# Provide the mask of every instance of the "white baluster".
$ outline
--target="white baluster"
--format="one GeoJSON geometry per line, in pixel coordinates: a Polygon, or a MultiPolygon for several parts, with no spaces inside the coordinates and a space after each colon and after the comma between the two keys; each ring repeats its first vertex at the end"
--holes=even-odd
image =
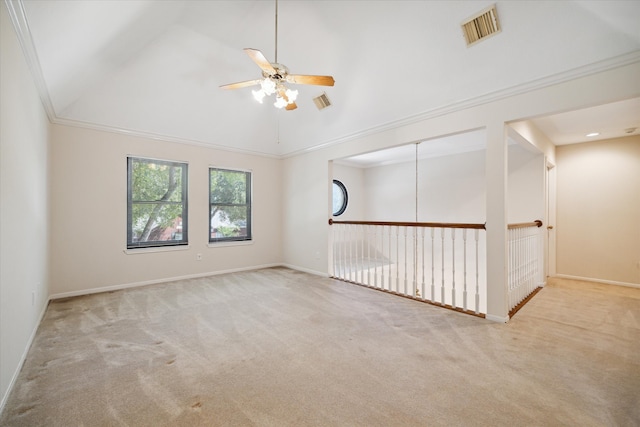
{"type": "Polygon", "coordinates": [[[336,276],[342,279],[341,263],[342,261],[342,226],[338,224],[333,224],[336,228],[336,249],[337,253],[336,264],[336,276]]]}
{"type": "Polygon", "coordinates": [[[391,266],[393,265],[392,254],[392,232],[393,226],[389,226],[389,245],[388,249],[389,253],[388,268],[388,286],[387,290],[392,290],[392,270],[391,266]]]}
{"type": "Polygon", "coordinates": [[[350,229],[349,238],[349,281],[354,282],[354,272],[355,274],[354,263],[353,251],[354,241],[354,231],[355,225],[349,225],[349,231],[350,229]]]}
{"type": "Polygon", "coordinates": [[[363,271],[362,262],[363,258],[362,253],[362,230],[361,232],[362,225],[356,225],[356,283],[363,284],[363,271]]]}
{"type": "Polygon", "coordinates": [[[435,238],[435,229],[430,227],[431,247],[431,302],[435,304],[435,248],[434,244],[435,238]]]}
{"type": "Polygon", "coordinates": [[[365,227],[366,242],[367,254],[367,284],[368,286],[372,286],[371,277],[371,254],[370,233],[370,228],[372,227],[366,226],[365,227]]]}
{"type": "Polygon", "coordinates": [[[380,285],[380,289],[384,289],[384,267],[385,263],[384,256],[384,226],[380,226],[380,241],[381,243],[379,252],[380,256],[380,282],[379,280],[380,285]]]}
{"type": "Polygon", "coordinates": [[[465,228],[462,233],[463,241],[463,309],[467,312],[467,229],[465,228]]]}
{"type": "Polygon", "coordinates": [[[333,248],[332,252],[331,265],[331,277],[335,277],[337,276],[336,271],[336,258],[337,254],[336,252],[337,248],[336,243],[337,239],[336,238],[336,234],[337,228],[333,225],[331,225],[329,229],[330,229],[331,237],[331,245],[333,248]]]}
{"type": "Polygon", "coordinates": [[[478,314],[479,312],[479,254],[478,256],[479,250],[479,230],[475,228],[475,255],[476,273],[475,275],[476,279],[475,302],[475,313],[478,314]]]}
{"type": "Polygon", "coordinates": [[[355,283],[361,283],[361,279],[358,278],[358,274],[361,272],[360,265],[361,256],[360,251],[360,236],[359,225],[355,224],[354,227],[354,252],[355,256],[354,261],[355,265],[354,278],[355,283]]]}
{"type": "Polygon", "coordinates": [[[396,225],[396,241],[395,239],[396,247],[396,279],[394,287],[394,292],[399,292],[400,275],[400,268],[399,264],[400,260],[399,253],[400,248],[399,244],[400,236],[400,227],[396,225]]]}
{"type": "Polygon", "coordinates": [[[508,257],[509,262],[508,283],[508,305],[510,311],[512,307],[513,290],[515,280],[515,249],[514,230],[510,229],[508,232],[509,240],[508,244],[509,248],[508,257]]]}
{"type": "Polygon", "coordinates": [[[421,295],[423,300],[426,299],[425,288],[425,245],[424,241],[425,233],[425,228],[421,226],[421,240],[422,270],[422,278],[421,289],[422,295],[421,295]]]}
{"type": "Polygon", "coordinates": [[[407,231],[408,227],[406,225],[404,228],[404,252],[403,256],[404,260],[404,276],[403,293],[408,296],[408,292],[407,285],[408,287],[407,278],[407,262],[408,258],[407,245],[407,231]]]}
{"type": "Polygon", "coordinates": [[[455,277],[455,239],[456,229],[452,227],[451,231],[452,241],[452,293],[452,301],[451,306],[455,308],[456,304],[455,300],[456,300],[455,277]]]}
{"type": "Polygon", "coordinates": [[[444,240],[445,236],[445,229],[441,227],[441,272],[442,276],[441,287],[441,304],[445,306],[445,248],[444,240]]]}
{"type": "Polygon", "coordinates": [[[422,296],[418,287],[418,232],[419,228],[415,227],[411,227],[411,233],[413,237],[413,267],[411,284],[411,292],[413,293],[413,297],[416,298],[422,296]]]}

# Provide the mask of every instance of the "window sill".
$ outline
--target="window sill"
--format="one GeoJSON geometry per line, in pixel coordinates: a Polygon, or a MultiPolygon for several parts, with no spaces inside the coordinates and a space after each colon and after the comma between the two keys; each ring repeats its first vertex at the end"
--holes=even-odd
{"type": "Polygon", "coordinates": [[[209,242],[208,245],[209,248],[227,247],[234,246],[242,246],[255,244],[253,240],[244,240],[242,241],[235,241],[221,242],[217,242],[213,243],[209,242]]]}
{"type": "Polygon", "coordinates": [[[148,253],[170,252],[177,251],[189,250],[191,245],[177,245],[175,246],[156,247],[152,247],[144,248],[144,247],[132,249],[126,249],[122,251],[126,254],[129,255],[148,253]]]}

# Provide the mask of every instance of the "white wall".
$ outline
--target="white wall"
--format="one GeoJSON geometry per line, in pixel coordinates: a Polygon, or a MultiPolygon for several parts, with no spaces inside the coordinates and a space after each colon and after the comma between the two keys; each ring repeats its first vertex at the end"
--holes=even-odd
{"type": "Polygon", "coordinates": [[[48,299],[48,243],[49,239],[48,208],[48,121],[8,16],[5,4],[0,5],[0,338],[0,409],[4,404],[8,391],[18,372],[48,299]]]}
{"type": "Polygon", "coordinates": [[[479,150],[460,154],[420,159],[418,163],[418,214],[416,219],[416,168],[415,161],[365,169],[365,178],[366,220],[377,221],[457,222],[462,223],[485,223],[485,150],[479,150]]]}
{"type": "Polygon", "coordinates": [[[51,292],[53,296],[72,295],[92,291],[160,281],[172,278],[188,277],[282,263],[282,209],[280,160],[276,159],[214,150],[196,146],[166,142],[67,126],[53,125],[51,190],[52,194],[52,245],[51,292]],[[151,252],[133,250],[126,253],[126,221],[127,155],[189,162],[189,249],[151,252]],[[209,165],[251,170],[253,174],[253,243],[233,246],[208,247],[208,169],[209,165]],[[196,260],[196,254],[202,254],[202,261],[196,260]]]}
{"type": "MultiPolygon", "coordinates": [[[[334,176],[345,177],[354,188],[350,193],[354,199],[363,204],[361,215],[350,215],[349,219],[375,221],[409,221],[434,222],[484,223],[486,219],[486,202],[485,149],[443,156],[421,158],[418,162],[418,210],[416,219],[416,169],[415,160],[386,165],[360,168],[342,166],[338,169],[334,168],[334,176]]],[[[511,144],[508,148],[508,223],[530,222],[537,219],[544,219],[544,156],[533,147],[524,147],[519,144],[511,144]]],[[[428,142],[419,144],[419,149],[428,149],[428,142]]]]}
{"type": "Polygon", "coordinates": [[[598,280],[640,286],[640,135],[630,137],[562,146],[557,147],[558,192],[557,221],[557,267],[558,275],[598,280]]]}
{"type": "Polygon", "coordinates": [[[513,144],[508,146],[508,223],[516,223],[531,222],[535,220],[541,220],[545,223],[545,165],[543,153],[533,152],[524,148],[518,144],[513,144]]]}
{"type": "Polygon", "coordinates": [[[508,310],[504,292],[506,282],[507,156],[505,124],[537,116],[601,104],[640,95],[637,77],[640,73],[640,62],[630,65],[571,80],[541,89],[529,91],[502,99],[448,113],[438,112],[419,120],[372,134],[364,134],[358,138],[284,160],[283,182],[284,212],[284,259],[286,263],[317,272],[327,272],[327,247],[329,227],[326,220],[328,206],[329,161],[362,153],[480,128],[487,128],[486,176],[487,250],[487,280],[491,295],[488,302],[488,312],[497,319],[505,318],[508,310]],[[316,250],[321,253],[321,257],[315,257],[316,250]]]}

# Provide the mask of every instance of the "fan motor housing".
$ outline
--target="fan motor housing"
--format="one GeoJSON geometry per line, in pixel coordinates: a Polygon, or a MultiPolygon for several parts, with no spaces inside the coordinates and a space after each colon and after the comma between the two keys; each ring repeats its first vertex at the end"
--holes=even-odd
{"type": "Polygon", "coordinates": [[[289,71],[287,67],[281,64],[277,63],[271,63],[272,67],[275,69],[276,73],[274,74],[270,74],[265,71],[263,71],[263,77],[272,79],[273,80],[277,82],[278,81],[284,80],[289,73],[289,71]]]}

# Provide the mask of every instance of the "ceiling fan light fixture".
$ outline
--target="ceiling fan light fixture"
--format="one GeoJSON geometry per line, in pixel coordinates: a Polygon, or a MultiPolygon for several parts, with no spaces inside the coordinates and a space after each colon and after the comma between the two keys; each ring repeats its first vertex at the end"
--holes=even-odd
{"type": "Polygon", "coordinates": [[[263,100],[266,95],[266,93],[261,89],[259,90],[252,90],[252,93],[254,97],[256,100],[257,101],[262,104],[263,102],[263,100]]]}
{"type": "Polygon", "coordinates": [[[275,93],[276,91],[276,84],[269,78],[265,78],[261,83],[261,87],[263,92],[267,95],[271,95],[275,93]]]}
{"type": "Polygon", "coordinates": [[[285,107],[289,111],[297,109],[295,101],[298,96],[298,91],[287,88],[283,83],[309,85],[333,86],[335,81],[332,76],[312,75],[290,75],[287,67],[278,62],[278,45],[277,40],[278,30],[278,0],[276,0],[275,27],[275,62],[269,62],[260,50],[252,48],[245,48],[244,51],[251,59],[262,71],[262,79],[250,80],[219,86],[223,89],[236,89],[256,85],[260,85],[261,89],[252,91],[253,96],[258,102],[263,103],[264,97],[276,94],[276,99],[273,105],[279,108],[285,107]]]}
{"type": "Polygon", "coordinates": [[[296,101],[298,94],[298,90],[286,89],[285,94],[288,100],[289,105],[290,104],[296,101]]]}
{"type": "Polygon", "coordinates": [[[280,109],[287,106],[288,104],[288,103],[284,98],[279,95],[277,95],[274,104],[275,107],[280,109]]]}

